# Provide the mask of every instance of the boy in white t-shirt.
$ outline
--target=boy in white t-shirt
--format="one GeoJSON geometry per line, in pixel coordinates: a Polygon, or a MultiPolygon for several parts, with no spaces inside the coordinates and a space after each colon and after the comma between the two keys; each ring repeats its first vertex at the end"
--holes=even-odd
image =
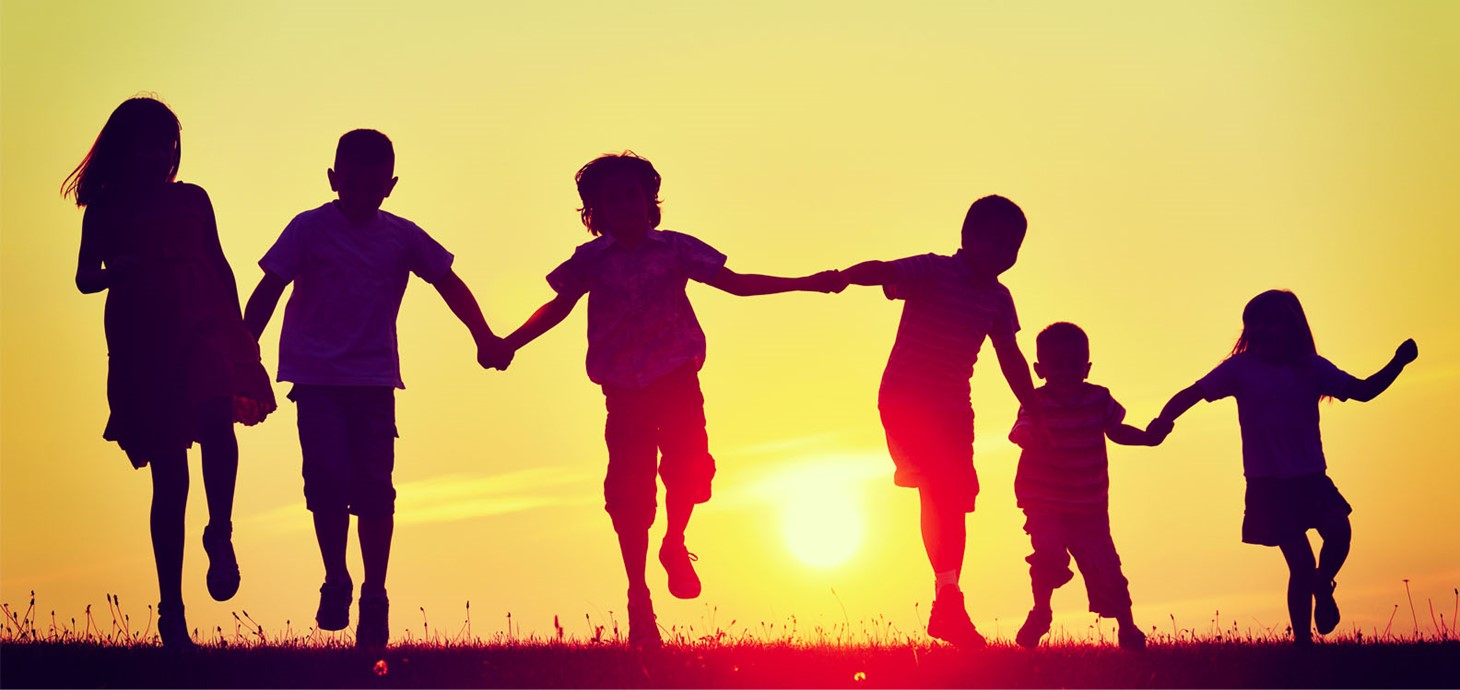
{"type": "Polygon", "coordinates": [[[320,630],[347,628],[354,587],[345,560],[350,513],[359,516],[358,530],[365,576],[360,592],[357,646],[382,647],[388,641],[388,601],[385,584],[392,535],[395,491],[392,482],[395,429],[394,389],[402,388],[395,321],[411,272],[434,286],[454,313],[471,331],[482,367],[505,368],[512,357],[489,328],[472,293],[452,269],[453,256],[414,223],[379,209],[396,184],[393,145],[383,133],[360,129],[342,135],[328,178],[339,199],[296,215],[259,263],[265,274],[249,300],[244,321],[257,339],[265,328],[286,285],[296,284],[286,307],[280,341],[278,380],[295,383],[289,397],[297,403],[305,492],[326,572],[316,619],[320,630]]]}

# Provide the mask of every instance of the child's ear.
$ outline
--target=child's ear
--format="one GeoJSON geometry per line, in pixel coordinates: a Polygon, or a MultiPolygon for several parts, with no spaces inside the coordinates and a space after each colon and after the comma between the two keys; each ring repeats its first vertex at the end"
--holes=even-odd
{"type": "Polygon", "coordinates": [[[1083,377],[1088,378],[1092,367],[1092,363],[1087,362],[1084,367],[1083,377]]]}
{"type": "Polygon", "coordinates": [[[394,188],[398,182],[399,177],[392,177],[389,183],[385,188],[384,197],[388,198],[392,192],[394,188]]]}
{"type": "Polygon", "coordinates": [[[1033,370],[1038,377],[1043,380],[1047,378],[1042,366],[1039,361],[1034,361],[1032,365],[1033,370]]]}
{"type": "Polygon", "coordinates": [[[339,190],[336,179],[336,175],[334,170],[331,168],[327,170],[327,175],[330,185],[331,191],[338,192],[339,190]]]}

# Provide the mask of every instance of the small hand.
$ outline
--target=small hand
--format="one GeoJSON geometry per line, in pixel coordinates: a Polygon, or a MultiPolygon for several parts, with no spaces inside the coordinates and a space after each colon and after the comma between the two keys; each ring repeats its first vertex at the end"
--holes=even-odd
{"type": "Polygon", "coordinates": [[[1174,423],[1168,420],[1159,417],[1154,419],[1150,422],[1145,430],[1149,438],[1150,445],[1155,446],[1161,444],[1174,428],[1174,423]]]}
{"type": "Polygon", "coordinates": [[[496,369],[504,372],[511,363],[515,352],[502,338],[494,336],[492,338],[478,347],[477,362],[485,369],[496,369]]]}
{"type": "Polygon", "coordinates": [[[848,278],[841,271],[833,269],[815,274],[810,277],[811,284],[814,291],[834,294],[842,292],[850,283],[848,278]]]}
{"type": "Polygon", "coordinates": [[[1396,350],[1394,357],[1395,361],[1401,365],[1406,365],[1415,360],[1418,354],[1417,345],[1413,339],[1406,339],[1396,350]]]}
{"type": "Polygon", "coordinates": [[[234,421],[249,426],[253,426],[263,421],[271,410],[266,410],[261,402],[252,398],[240,396],[233,396],[232,401],[234,421]]]}

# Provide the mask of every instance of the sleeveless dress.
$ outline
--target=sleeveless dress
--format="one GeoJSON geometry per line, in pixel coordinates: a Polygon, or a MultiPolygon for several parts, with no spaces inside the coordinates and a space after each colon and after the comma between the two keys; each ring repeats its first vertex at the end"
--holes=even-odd
{"type": "Polygon", "coordinates": [[[87,211],[97,215],[103,261],[109,266],[126,265],[118,280],[109,286],[105,310],[105,330],[109,354],[107,390],[110,414],[103,438],[118,443],[138,469],[159,454],[189,448],[198,437],[198,410],[204,402],[220,399],[231,401],[234,410],[253,410],[253,414],[235,415],[235,421],[255,423],[276,408],[271,382],[260,361],[258,346],[243,324],[233,277],[221,250],[211,205],[203,189],[183,182],[115,192],[95,201],[87,211]]]}

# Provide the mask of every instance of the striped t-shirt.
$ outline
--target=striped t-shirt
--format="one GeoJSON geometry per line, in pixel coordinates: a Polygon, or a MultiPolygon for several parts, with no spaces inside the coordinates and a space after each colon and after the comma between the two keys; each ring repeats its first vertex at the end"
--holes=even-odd
{"type": "MultiPolygon", "coordinates": [[[[1085,382],[1071,395],[1052,396],[1047,385],[1035,389],[1035,397],[1040,403],[1049,443],[1047,447],[1022,450],[1015,479],[1016,500],[1020,508],[1040,507],[1070,510],[1105,510],[1108,506],[1108,463],[1106,447],[1106,432],[1124,422],[1125,411],[1106,388],[1085,382]]],[[[1021,407],[1013,429],[1017,430],[1030,424],[1027,412],[1021,407]]]]}
{"type": "Polygon", "coordinates": [[[923,254],[889,262],[895,279],[883,288],[887,298],[904,300],[905,304],[895,341],[881,383],[882,399],[909,399],[967,407],[970,399],[970,377],[984,338],[1001,331],[1015,333],[1019,327],[1012,298],[1007,288],[995,281],[977,285],[967,262],[959,255],[923,254]]]}

